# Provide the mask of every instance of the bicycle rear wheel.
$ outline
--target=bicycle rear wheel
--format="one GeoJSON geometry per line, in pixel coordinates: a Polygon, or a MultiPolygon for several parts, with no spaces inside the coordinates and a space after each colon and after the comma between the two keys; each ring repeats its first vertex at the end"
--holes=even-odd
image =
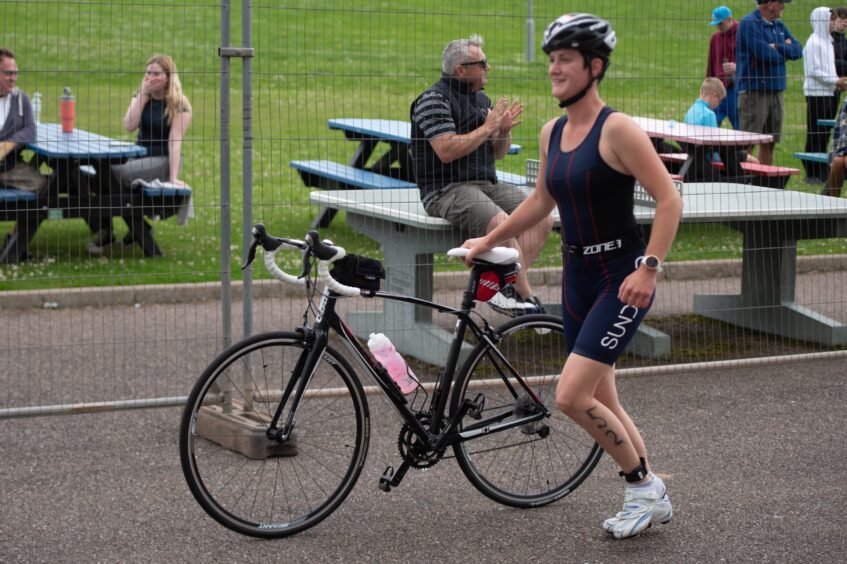
{"type": "MultiPolygon", "coordinates": [[[[598,444],[582,429],[555,406],[555,390],[566,356],[566,346],[561,319],[547,314],[523,316],[509,321],[498,330],[501,338],[497,348],[539,397],[551,416],[516,427],[481,435],[453,446],[461,468],[471,483],[481,492],[497,502],[516,507],[536,507],[550,503],[572,492],[593,470],[603,453],[598,444]]],[[[480,420],[503,416],[497,422],[508,422],[537,412],[536,404],[494,354],[487,343],[481,342],[474,349],[465,363],[455,384],[451,404],[451,412],[456,412],[466,399],[473,400],[481,393],[485,400],[480,420]]],[[[460,431],[481,423],[467,414],[460,423],[460,431]]]]}
{"type": "MultiPolygon", "coordinates": [[[[182,416],[180,435],[180,455],[183,472],[192,493],[206,512],[224,526],[242,534],[264,538],[288,536],[314,526],[337,508],[356,483],[366,458],[370,424],[368,407],[360,382],[347,362],[333,348],[326,348],[312,375],[293,373],[300,357],[308,352],[301,335],[294,333],[267,333],[254,336],[232,346],[213,361],[198,381],[190,395],[182,416]],[[284,443],[267,438],[266,430],[290,381],[308,376],[308,383],[296,411],[292,439],[284,443]]],[[[284,424],[292,402],[288,399],[280,425],[284,424]]]]}

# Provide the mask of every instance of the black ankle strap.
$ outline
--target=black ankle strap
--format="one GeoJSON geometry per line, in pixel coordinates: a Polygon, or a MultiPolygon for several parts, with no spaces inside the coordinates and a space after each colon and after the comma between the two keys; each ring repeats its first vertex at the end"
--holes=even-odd
{"type": "Polygon", "coordinates": [[[627,483],[631,483],[638,482],[644,479],[648,476],[648,472],[646,468],[645,461],[643,458],[640,458],[639,466],[627,473],[620,471],[619,475],[624,477],[627,483]]]}

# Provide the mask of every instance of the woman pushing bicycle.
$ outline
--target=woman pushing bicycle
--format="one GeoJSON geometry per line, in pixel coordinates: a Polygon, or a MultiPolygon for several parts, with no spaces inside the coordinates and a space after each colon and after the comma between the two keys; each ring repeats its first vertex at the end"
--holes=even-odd
{"type": "Polygon", "coordinates": [[[623,510],[603,522],[604,529],[618,538],[633,537],[655,523],[667,523],[673,514],[663,481],[649,470],[645,443],[633,421],[620,404],[615,384],[615,364],[654,301],[657,275],[675,237],[683,202],[646,134],[629,117],[605,105],[598,90],[617,40],[609,22],[590,14],[566,14],[551,23],[545,30],[542,48],[549,57],[549,73],[553,95],[568,113],[543,125],[540,138],[540,168],[535,190],[503,223],[485,237],[467,240],[463,245],[470,249],[465,262],[535,225],[557,207],[561,218],[563,259],[562,306],[565,335],[569,352],[556,389],[556,406],[590,434],[617,463],[626,482],[623,510]],[[657,202],[649,243],[645,242],[633,214],[633,192],[636,179],[657,202]]]}

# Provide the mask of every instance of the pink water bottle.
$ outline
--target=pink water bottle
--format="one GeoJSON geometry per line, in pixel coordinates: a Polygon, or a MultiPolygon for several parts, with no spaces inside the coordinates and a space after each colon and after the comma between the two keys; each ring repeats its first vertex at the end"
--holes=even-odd
{"type": "Polygon", "coordinates": [[[381,333],[374,334],[372,333],[367,344],[371,352],[374,356],[383,366],[394,381],[399,387],[403,394],[408,394],[415,390],[419,384],[412,371],[387,337],[381,333]]]}
{"type": "Polygon", "coordinates": [[[60,111],[62,131],[65,133],[72,133],[74,129],[75,113],[75,98],[71,95],[71,91],[70,87],[64,87],[64,94],[60,99],[60,111]]]}

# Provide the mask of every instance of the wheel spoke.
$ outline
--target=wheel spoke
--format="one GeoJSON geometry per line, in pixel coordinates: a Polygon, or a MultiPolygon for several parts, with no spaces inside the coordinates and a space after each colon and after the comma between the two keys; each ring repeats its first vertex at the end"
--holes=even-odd
{"type": "Polygon", "coordinates": [[[222,524],[243,534],[267,537],[290,535],[317,524],[337,507],[355,484],[366,456],[369,419],[366,401],[360,383],[345,360],[330,348],[325,351],[307,384],[304,395],[296,408],[293,431],[288,441],[283,443],[267,438],[266,431],[286,387],[298,374],[291,374],[305,348],[297,335],[278,333],[252,337],[222,353],[209,367],[189,398],[183,417],[180,450],[184,473],[193,494],[204,509],[222,524]],[[326,389],[339,389],[342,393],[332,395],[316,393],[326,389]]]}
{"type": "MultiPolygon", "coordinates": [[[[532,392],[539,397],[550,415],[534,422],[475,437],[454,447],[457,460],[467,477],[482,493],[502,503],[520,507],[535,506],[553,501],[577,487],[593,469],[603,452],[584,431],[560,412],[555,404],[556,381],[566,358],[566,345],[560,319],[544,315],[533,315],[510,321],[500,329],[501,338],[496,346],[525,382],[531,382],[532,392]]],[[[465,399],[473,399],[480,391],[485,394],[487,413],[511,412],[503,422],[513,421],[537,412],[532,397],[509,371],[508,383],[502,381],[498,359],[483,342],[473,350],[456,382],[451,407],[455,412],[465,399]]],[[[461,426],[472,426],[477,422],[467,415],[461,426]]]]}

